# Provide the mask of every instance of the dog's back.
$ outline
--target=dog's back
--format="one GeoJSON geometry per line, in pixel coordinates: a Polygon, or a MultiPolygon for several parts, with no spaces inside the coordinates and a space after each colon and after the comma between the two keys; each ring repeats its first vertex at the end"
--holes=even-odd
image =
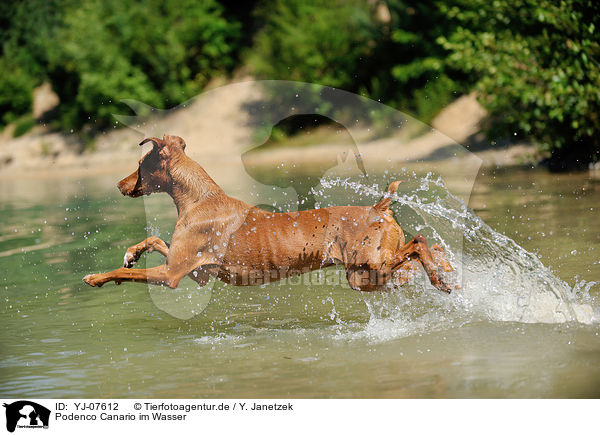
{"type": "Polygon", "coordinates": [[[249,210],[243,223],[230,237],[222,261],[221,278],[239,285],[251,273],[263,273],[273,272],[280,275],[277,279],[295,274],[302,273],[339,263],[344,264],[373,264],[392,257],[394,252],[404,243],[404,236],[401,229],[394,219],[390,210],[371,206],[338,206],[327,208],[285,213],[272,213],[253,207],[249,210]]]}

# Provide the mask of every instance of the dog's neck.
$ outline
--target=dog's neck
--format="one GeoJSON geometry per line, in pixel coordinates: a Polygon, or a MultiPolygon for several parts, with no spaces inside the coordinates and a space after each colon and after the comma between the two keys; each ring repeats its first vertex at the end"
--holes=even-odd
{"type": "Polygon", "coordinates": [[[182,153],[171,159],[169,167],[169,173],[172,179],[172,187],[168,193],[172,197],[177,208],[178,214],[184,212],[187,208],[207,199],[219,195],[225,195],[224,191],[215,182],[198,163],[182,153]]]}

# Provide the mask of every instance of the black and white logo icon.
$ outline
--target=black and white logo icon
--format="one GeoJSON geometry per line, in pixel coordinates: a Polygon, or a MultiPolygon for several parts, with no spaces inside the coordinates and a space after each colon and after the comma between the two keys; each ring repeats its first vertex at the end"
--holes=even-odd
{"type": "Polygon", "coordinates": [[[9,432],[14,432],[16,428],[48,428],[49,420],[51,411],[43,406],[31,401],[22,400],[7,404],[2,404],[6,409],[6,427],[9,432]]]}

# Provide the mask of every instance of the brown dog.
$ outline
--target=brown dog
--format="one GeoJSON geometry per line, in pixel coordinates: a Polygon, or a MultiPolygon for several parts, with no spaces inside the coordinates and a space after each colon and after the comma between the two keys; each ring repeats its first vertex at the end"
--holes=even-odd
{"type": "Polygon", "coordinates": [[[374,206],[344,206],[285,213],[268,212],[227,195],[197,163],[185,155],[185,141],[178,136],[166,136],[162,139],[146,138],[140,145],[150,142],[155,146],[140,160],[138,169],[117,184],[122,194],[133,197],[166,191],[173,199],[179,213],[170,248],[159,237],[151,237],[127,249],[122,267],[111,272],[88,275],[82,279],[90,285],[99,287],[112,280],[119,284],[123,281],[147,282],[176,288],[181,279],[187,275],[203,286],[212,276],[235,285],[253,285],[276,280],[336,264],[344,265],[350,286],[355,290],[370,291],[381,289],[394,273],[400,274],[400,281],[406,281],[415,270],[416,262],[422,265],[433,285],[442,291],[450,293],[451,289],[442,279],[436,270],[438,266],[447,271],[452,271],[441,247],[433,246],[435,261],[423,235],[418,235],[406,245],[403,231],[395,221],[389,207],[400,182],[392,182],[385,197],[374,206]],[[143,252],[155,250],[167,257],[164,265],[146,269],[131,269],[143,252]]]}

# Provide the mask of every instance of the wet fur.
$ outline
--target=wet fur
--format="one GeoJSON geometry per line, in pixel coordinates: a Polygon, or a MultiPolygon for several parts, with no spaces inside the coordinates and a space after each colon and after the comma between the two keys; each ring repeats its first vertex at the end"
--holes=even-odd
{"type": "Polygon", "coordinates": [[[421,265],[435,287],[449,294],[451,290],[438,273],[438,268],[448,271],[452,270],[441,247],[434,245],[431,252],[422,234],[405,244],[404,232],[395,220],[389,207],[400,182],[391,183],[385,196],[374,206],[342,206],[286,213],[274,213],[266,211],[229,196],[218,186],[199,164],[185,154],[185,142],[177,136],[166,136],[162,139],[146,138],[141,144],[152,142],[154,147],[140,160],[138,170],[119,182],[118,187],[124,195],[135,197],[164,191],[172,197],[179,213],[170,247],[158,237],[151,237],[129,248],[125,254],[123,267],[106,273],[87,275],[83,280],[90,285],[99,287],[108,282],[136,281],[177,287],[180,280],[187,275],[200,284],[205,284],[211,276],[236,285],[252,285],[279,280],[283,278],[336,264],[343,264],[349,283],[353,289],[364,291],[381,290],[394,275],[404,283],[421,265]],[[132,268],[143,252],[156,250],[166,256],[165,263],[155,268],[139,269],[132,268]]]}

